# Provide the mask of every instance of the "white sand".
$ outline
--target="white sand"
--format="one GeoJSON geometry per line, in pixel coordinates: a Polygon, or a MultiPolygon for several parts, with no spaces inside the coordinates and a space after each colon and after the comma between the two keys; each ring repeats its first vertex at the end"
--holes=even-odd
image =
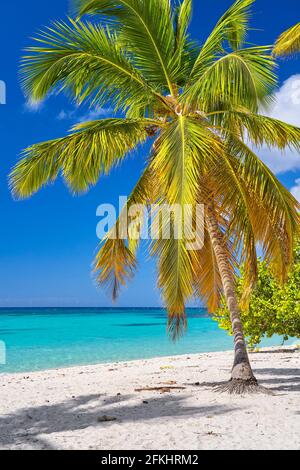
{"type": "Polygon", "coordinates": [[[260,395],[241,397],[217,394],[208,383],[228,380],[232,361],[232,352],[203,354],[146,360],[123,363],[80,367],[23,374],[9,374],[0,376],[0,449],[143,449],[147,450],[166,449],[300,449],[300,443],[300,351],[290,348],[284,350],[276,348],[250,355],[259,382],[274,391],[274,396],[260,395]],[[160,386],[169,381],[176,381],[176,385],[187,387],[183,390],[166,392],[136,392],[135,388],[160,386]],[[117,420],[108,423],[99,421],[104,414],[117,420]],[[200,382],[198,386],[192,384],[200,382]]]}

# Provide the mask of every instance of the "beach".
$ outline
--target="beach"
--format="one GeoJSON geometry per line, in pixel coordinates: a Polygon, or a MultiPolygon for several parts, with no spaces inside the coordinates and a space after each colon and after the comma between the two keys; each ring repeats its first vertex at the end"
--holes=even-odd
{"type": "Polygon", "coordinates": [[[216,383],[220,384],[229,378],[233,357],[233,352],[218,352],[158,358],[128,362],[82,366],[28,373],[4,374],[0,376],[0,396],[1,404],[0,449],[47,449],[142,450],[269,449],[300,449],[300,348],[290,347],[268,348],[249,354],[255,373],[261,385],[269,389],[273,394],[248,395],[244,397],[219,393],[214,388],[216,383]],[[140,390],[154,388],[156,390],[140,390]]]}

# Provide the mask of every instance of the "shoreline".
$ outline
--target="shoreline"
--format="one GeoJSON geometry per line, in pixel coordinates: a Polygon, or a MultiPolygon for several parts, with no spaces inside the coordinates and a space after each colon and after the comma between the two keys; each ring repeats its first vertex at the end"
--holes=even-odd
{"type": "MultiPolygon", "coordinates": [[[[66,370],[70,370],[78,368],[94,367],[101,366],[119,365],[125,363],[135,363],[147,361],[160,360],[184,357],[190,357],[202,355],[224,353],[231,353],[233,349],[233,344],[232,347],[227,349],[220,350],[214,351],[194,352],[190,353],[167,355],[148,357],[136,359],[126,359],[118,361],[109,361],[111,360],[97,362],[68,365],[63,365],[56,367],[52,367],[48,368],[19,371],[7,372],[1,372],[0,368],[0,378],[3,377],[9,376],[39,373],[66,370]]],[[[255,354],[264,351],[278,349],[282,349],[286,350],[291,349],[300,350],[300,341],[298,344],[294,344],[278,345],[271,346],[255,348],[255,350],[248,350],[249,354],[255,354]]]]}
{"type": "MultiPolygon", "coordinates": [[[[166,333],[165,313],[160,309],[153,313],[152,309],[139,309],[135,312],[131,311],[124,316],[124,309],[118,309],[116,314],[112,314],[106,309],[100,309],[101,314],[94,313],[88,309],[86,315],[80,307],[77,312],[72,309],[65,314],[65,309],[55,309],[56,314],[43,309],[41,315],[33,309],[27,312],[14,312],[12,316],[8,313],[4,314],[2,325],[2,344],[6,345],[6,365],[0,366],[0,374],[24,373],[89,365],[107,364],[114,362],[142,360],[176,355],[193,354],[226,351],[231,351],[233,347],[233,338],[225,331],[219,328],[218,324],[207,314],[203,315],[200,310],[189,316],[189,326],[187,334],[179,341],[173,343],[166,333]]],[[[259,347],[269,347],[282,345],[282,337],[275,336],[270,339],[264,339],[259,347]]],[[[290,339],[286,344],[293,344],[294,339],[290,339]]]]}
{"type": "Polygon", "coordinates": [[[249,355],[259,382],[271,390],[273,395],[253,395],[242,397],[216,393],[213,389],[213,384],[228,380],[233,358],[233,351],[194,354],[72,367],[22,373],[6,373],[0,375],[1,404],[2,414],[0,421],[0,449],[118,449],[122,450],[139,449],[147,450],[164,449],[184,450],[209,449],[300,449],[300,349],[294,346],[264,348],[249,355]],[[161,387],[156,390],[136,390],[150,388],[161,387]]]}
{"type": "MultiPolygon", "coordinates": [[[[137,363],[136,365],[141,362],[159,360],[170,360],[178,358],[183,358],[196,356],[210,354],[226,353],[230,353],[233,349],[226,349],[219,351],[211,351],[195,353],[176,354],[170,355],[155,356],[149,358],[131,359],[120,361],[116,361],[98,362],[87,364],[77,364],[65,366],[48,368],[44,369],[29,370],[10,372],[0,372],[0,380],[2,377],[21,376],[34,374],[49,373],[56,371],[70,371],[78,368],[82,369],[86,368],[102,366],[118,366],[124,364],[128,364],[137,363]]],[[[280,346],[275,346],[267,348],[260,348],[263,349],[272,349],[282,347],[280,346]]]]}

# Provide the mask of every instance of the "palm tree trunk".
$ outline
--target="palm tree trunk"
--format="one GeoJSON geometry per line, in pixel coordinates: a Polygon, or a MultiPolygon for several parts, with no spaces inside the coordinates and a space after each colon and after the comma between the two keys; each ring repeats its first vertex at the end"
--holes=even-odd
{"type": "Polygon", "coordinates": [[[206,224],[211,240],[219,271],[221,276],[224,294],[230,314],[234,339],[234,362],[231,374],[231,379],[225,388],[232,393],[242,393],[258,386],[257,381],[253,373],[248,356],[244,334],[241,320],[240,311],[236,294],[234,277],[228,261],[227,251],[223,235],[219,227],[213,205],[206,207],[206,224]]]}

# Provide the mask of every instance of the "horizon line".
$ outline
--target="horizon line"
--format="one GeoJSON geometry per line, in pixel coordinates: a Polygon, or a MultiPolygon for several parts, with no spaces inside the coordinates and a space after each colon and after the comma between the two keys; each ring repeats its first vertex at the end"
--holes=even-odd
{"type": "MultiPolygon", "coordinates": [[[[91,309],[159,309],[166,310],[166,308],[165,307],[155,306],[146,306],[140,307],[142,306],[115,307],[93,306],[0,306],[0,310],[3,309],[29,309],[33,308],[40,309],[91,309]]],[[[206,309],[206,307],[202,307],[201,306],[197,307],[186,307],[187,310],[195,309],[193,310],[202,309],[206,309]]]]}

